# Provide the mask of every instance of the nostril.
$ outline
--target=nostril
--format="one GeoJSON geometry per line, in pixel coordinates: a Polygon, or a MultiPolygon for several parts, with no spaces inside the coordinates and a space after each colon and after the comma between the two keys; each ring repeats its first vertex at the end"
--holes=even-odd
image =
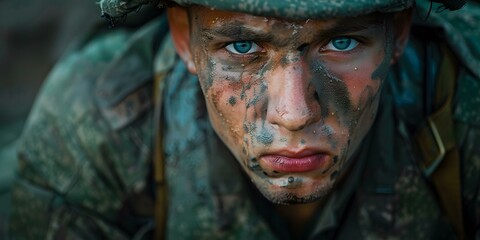
{"type": "Polygon", "coordinates": [[[298,51],[303,52],[306,47],[307,49],[308,45],[307,43],[304,43],[300,45],[297,49],[298,51]]]}

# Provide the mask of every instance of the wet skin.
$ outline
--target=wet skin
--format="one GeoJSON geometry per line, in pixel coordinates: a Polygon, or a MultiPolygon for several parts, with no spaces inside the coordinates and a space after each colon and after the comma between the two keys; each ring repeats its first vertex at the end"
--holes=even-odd
{"type": "Polygon", "coordinates": [[[235,157],[255,185],[266,198],[276,203],[293,203],[310,202],[321,199],[328,194],[342,175],[354,161],[354,157],[376,116],[381,88],[391,61],[393,36],[390,19],[378,14],[347,19],[291,21],[213,10],[193,6],[190,10],[190,51],[193,63],[188,68],[198,75],[213,128],[235,157]]]}

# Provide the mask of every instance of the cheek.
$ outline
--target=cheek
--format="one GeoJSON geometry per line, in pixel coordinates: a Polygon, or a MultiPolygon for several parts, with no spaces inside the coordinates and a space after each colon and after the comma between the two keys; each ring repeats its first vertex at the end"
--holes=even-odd
{"type": "Polygon", "coordinates": [[[371,74],[374,69],[365,67],[363,71],[360,69],[351,73],[346,73],[342,75],[349,93],[351,98],[352,104],[354,106],[354,110],[362,110],[370,104],[377,94],[382,84],[383,80],[375,80],[371,79],[371,74]]]}
{"type": "Polygon", "coordinates": [[[377,49],[367,52],[344,64],[328,64],[327,67],[336,75],[343,80],[350,95],[353,106],[357,106],[357,109],[367,107],[366,105],[369,97],[374,97],[379,90],[384,80],[374,77],[377,72],[384,72],[388,70],[388,66],[384,64],[386,56],[383,48],[377,48],[377,49]]]}
{"type": "MultiPolygon", "coordinates": [[[[244,132],[243,123],[246,118],[247,112],[246,103],[249,80],[245,78],[241,72],[227,72],[222,70],[223,68],[222,64],[216,63],[205,73],[203,73],[200,82],[204,91],[205,99],[206,100],[208,113],[213,127],[222,140],[231,148],[236,145],[240,146],[243,141],[244,132]]],[[[235,149],[231,149],[235,152],[235,149]]]]}
{"type": "Polygon", "coordinates": [[[346,148],[344,149],[345,159],[349,159],[360,144],[362,140],[370,128],[376,115],[383,78],[374,78],[376,72],[385,67],[384,63],[386,56],[382,47],[376,49],[350,60],[346,61],[333,63],[326,61],[325,66],[331,73],[341,80],[345,87],[345,93],[349,95],[351,107],[347,114],[336,116],[342,119],[340,127],[348,131],[348,135],[343,140],[346,148]]]}

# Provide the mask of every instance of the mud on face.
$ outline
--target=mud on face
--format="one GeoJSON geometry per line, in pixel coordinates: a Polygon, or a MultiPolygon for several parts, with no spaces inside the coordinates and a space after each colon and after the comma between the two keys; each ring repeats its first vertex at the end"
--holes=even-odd
{"type": "Polygon", "coordinates": [[[190,12],[191,35],[190,46],[212,125],[219,136],[260,191],[271,201],[281,203],[309,202],[321,198],[329,193],[339,179],[350,165],[354,155],[371,126],[376,115],[381,87],[387,73],[392,55],[392,35],[389,17],[382,15],[372,15],[349,19],[317,20],[290,22],[286,20],[267,18],[195,7],[190,12]]]}

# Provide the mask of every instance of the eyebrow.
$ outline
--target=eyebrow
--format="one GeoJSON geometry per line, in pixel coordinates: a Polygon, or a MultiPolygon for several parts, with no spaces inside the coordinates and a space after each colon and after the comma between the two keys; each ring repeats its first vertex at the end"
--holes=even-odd
{"type": "Polygon", "coordinates": [[[219,27],[212,29],[203,29],[203,33],[208,36],[219,36],[229,38],[247,40],[257,40],[267,42],[274,42],[275,39],[273,33],[260,32],[250,29],[246,27],[241,23],[233,22],[235,23],[228,23],[219,27]]]}
{"type": "MultiPolygon", "coordinates": [[[[243,22],[236,21],[234,22],[226,23],[221,26],[210,29],[208,28],[203,29],[202,33],[208,38],[216,36],[224,37],[229,39],[248,40],[272,43],[274,45],[281,47],[286,45],[292,39],[288,38],[283,38],[275,37],[274,32],[263,32],[250,29],[245,26],[243,22]]],[[[353,32],[361,31],[369,29],[377,29],[383,27],[384,25],[385,18],[381,18],[376,16],[366,16],[368,17],[348,18],[343,18],[338,20],[331,26],[321,30],[313,38],[317,40],[329,39],[338,36],[353,32]]]]}
{"type": "Polygon", "coordinates": [[[323,30],[318,33],[315,37],[315,39],[329,39],[338,36],[344,35],[349,33],[367,30],[371,29],[375,29],[384,28],[385,18],[381,18],[376,16],[367,16],[369,17],[353,18],[343,18],[338,20],[334,25],[323,30]]]}

